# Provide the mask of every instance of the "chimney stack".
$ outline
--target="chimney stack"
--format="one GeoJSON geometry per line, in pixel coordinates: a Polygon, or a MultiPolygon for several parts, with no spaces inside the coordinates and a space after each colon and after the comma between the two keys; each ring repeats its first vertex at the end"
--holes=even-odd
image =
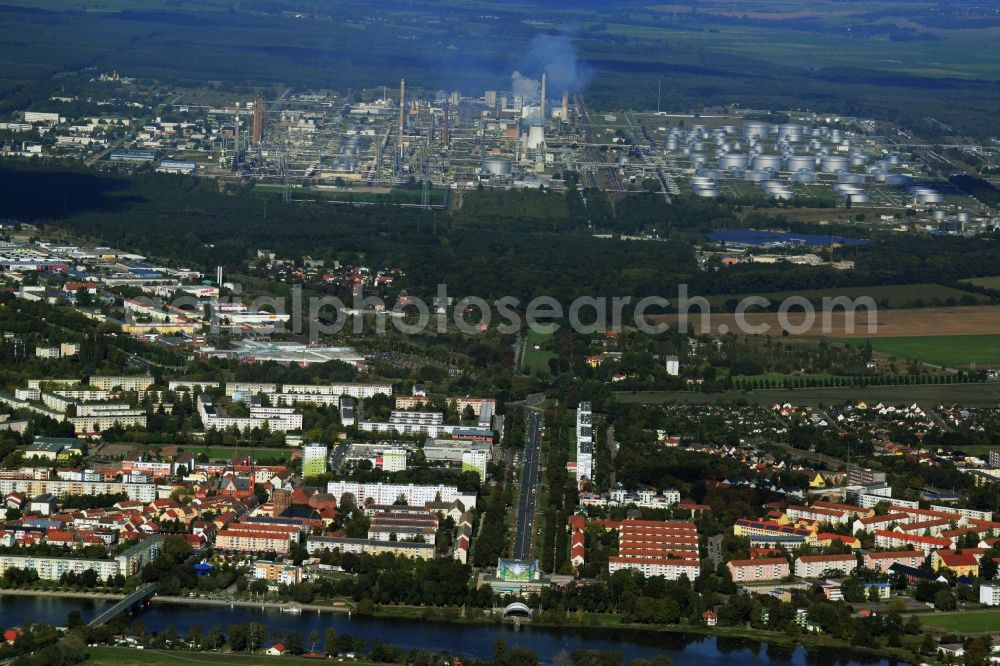
{"type": "Polygon", "coordinates": [[[399,134],[398,141],[399,145],[400,157],[403,157],[403,138],[405,127],[405,79],[401,79],[400,84],[399,118],[399,134]]]}
{"type": "Polygon", "coordinates": [[[569,93],[568,89],[564,89],[562,100],[562,121],[568,124],[569,120],[569,93]]]}
{"type": "Polygon", "coordinates": [[[542,119],[543,127],[546,122],[546,73],[543,71],[541,79],[541,91],[540,110],[542,119]]]}
{"type": "Polygon", "coordinates": [[[450,146],[449,112],[449,105],[446,101],[444,108],[444,134],[443,141],[445,151],[449,150],[450,146]]]}

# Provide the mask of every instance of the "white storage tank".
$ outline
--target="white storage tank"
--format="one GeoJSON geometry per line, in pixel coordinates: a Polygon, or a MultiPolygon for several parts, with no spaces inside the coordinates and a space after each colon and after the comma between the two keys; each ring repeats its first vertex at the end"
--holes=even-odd
{"type": "Polygon", "coordinates": [[[747,165],[747,156],[739,153],[729,153],[719,158],[719,167],[723,169],[745,168],[747,165]]]}
{"type": "Polygon", "coordinates": [[[756,170],[768,170],[772,169],[776,171],[781,171],[782,161],[781,156],[775,155],[769,155],[761,154],[753,157],[753,168],[756,170]]]}
{"type": "Polygon", "coordinates": [[[788,157],[786,161],[786,170],[791,172],[806,171],[813,171],[816,167],[816,158],[810,155],[794,155],[788,157]]]}
{"type": "Polygon", "coordinates": [[[828,155],[821,158],[821,171],[828,173],[835,173],[842,170],[847,170],[850,165],[849,161],[846,157],[838,156],[832,156],[828,155]]]}

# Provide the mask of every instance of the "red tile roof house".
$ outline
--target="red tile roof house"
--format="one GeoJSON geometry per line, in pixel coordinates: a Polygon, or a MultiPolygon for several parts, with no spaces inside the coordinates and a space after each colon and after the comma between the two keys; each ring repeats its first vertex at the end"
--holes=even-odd
{"type": "Polygon", "coordinates": [[[707,610],[703,612],[701,617],[707,626],[716,626],[718,620],[718,616],[711,610],[707,610]]]}

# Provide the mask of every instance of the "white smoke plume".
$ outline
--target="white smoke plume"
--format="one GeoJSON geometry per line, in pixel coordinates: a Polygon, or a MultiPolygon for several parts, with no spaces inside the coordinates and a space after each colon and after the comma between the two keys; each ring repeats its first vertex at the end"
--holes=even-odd
{"type": "Polygon", "coordinates": [[[537,102],[540,98],[540,81],[526,76],[522,74],[518,71],[514,71],[511,77],[511,87],[513,95],[522,97],[525,103],[537,102]]]}

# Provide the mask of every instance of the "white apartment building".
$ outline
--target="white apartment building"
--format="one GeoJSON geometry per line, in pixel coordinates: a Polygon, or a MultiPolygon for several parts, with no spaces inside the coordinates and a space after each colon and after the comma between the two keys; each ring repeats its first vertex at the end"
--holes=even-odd
{"type": "Polygon", "coordinates": [[[118,389],[126,391],[144,391],[149,389],[154,383],[154,378],[149,375],[136,375],[134,376],[94,376],[90,378],[90,385],[103,390],[113,390],[118,389]]]}
{"type": "Polygon", "coordinates": [[[580,402],[577,409],[576,428],[577,449],[576,454],[576,478],[578,485],[585,479],[593,481],[594,477],[593,470],[593,446],[591,402],[580,402]]]}
{"type": "Polygon", "coordinates": [[[409,506],[423,506],[429,502],[441,501],[449,503],[458,500],[468,507],[474,506],[475,496],[461,495],[456,487],[440,485],[431,486],[375,483],[368,484],[349,481],[330,481],[327,487],[327,492],[333,495],[339,501],[343,494],[350,493],[360,505],[370,498],[375,504],[392,505],[401,496],[409,506]]]}

